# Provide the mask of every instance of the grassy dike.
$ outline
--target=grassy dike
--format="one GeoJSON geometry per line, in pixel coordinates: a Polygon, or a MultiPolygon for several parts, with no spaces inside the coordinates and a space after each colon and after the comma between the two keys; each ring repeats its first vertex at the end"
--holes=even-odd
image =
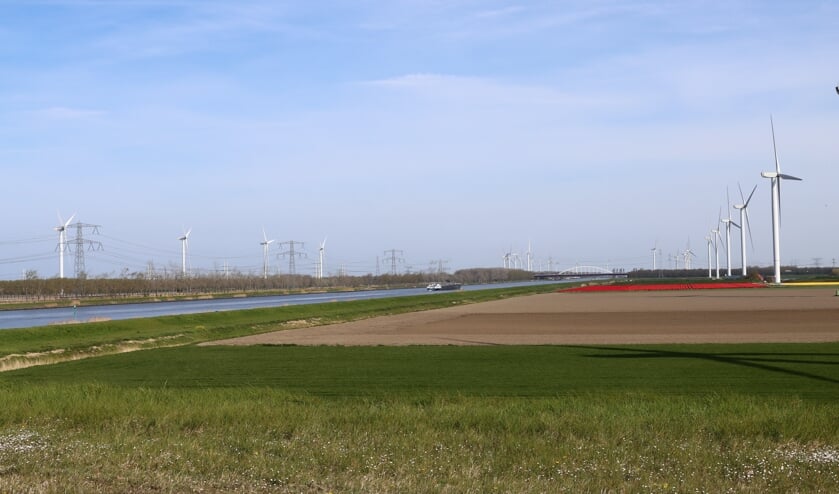
{"type": "Polygon", "coordinates": [[[796,344],[464,347],[304,347],[288,346],[159,348],[0,373],[0,492],[837,492],[839,486],[839,344],[796,344]]]}

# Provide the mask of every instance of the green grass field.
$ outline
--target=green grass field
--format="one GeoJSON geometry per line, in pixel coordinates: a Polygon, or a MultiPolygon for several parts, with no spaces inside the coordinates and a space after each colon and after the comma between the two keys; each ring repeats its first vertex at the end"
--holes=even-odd
{"type": "Polygon", "coordinates": [[[456,347],[185,347],[147,350],[0,373],[0,491],[217,492],[601,492],[836,492],[839,486],[839,344],[747,345],[456,347]]]}
{"type": "Polygon", "coordinates": [[[239,347],[217,346],[206,347],[186,346],[87,359],[59,365],[25,369],[0,375],[0,382],[84,384],[98,384],[123,387],[205,389],[250,386],[325,397],[373,397],[414,396],[418,394],[515,397],[552,397],[561,395],[626,391],[672,395],[676,394],[695,395],[729,393],[745,395],[786,397],[792,394],[802,399],[827,402],[839,400],[839,343],[806,344],[573,346],[497,346],[325,347],[269,346],[239,347]]]}

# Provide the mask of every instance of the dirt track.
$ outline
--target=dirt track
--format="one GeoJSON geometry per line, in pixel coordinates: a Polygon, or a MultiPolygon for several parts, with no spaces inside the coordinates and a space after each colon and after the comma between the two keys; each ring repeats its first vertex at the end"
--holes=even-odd
{"type": "Polygon", "coordinates": [[[242,345],[266,344],[329,345],[469,345],[651,343],[806,342],[839,341],[839,299],[834,288],[768,288],[756,289],[606,293],[552,293],[401,315],[381,317],[356,322],[275,332],[210,343],[242,345]]]}

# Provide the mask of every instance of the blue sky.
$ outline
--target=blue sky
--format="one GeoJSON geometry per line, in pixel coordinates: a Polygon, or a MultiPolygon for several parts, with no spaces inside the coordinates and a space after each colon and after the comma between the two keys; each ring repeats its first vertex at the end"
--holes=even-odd
{"type": "Polygon", "coordinates": [[[726,212],[726,187],[733,201],[758,185],[750,210],[754,246],[748,257],[764,266],[772,263],[769,183],[758,174],[774,167],[768,115],[773,114],[782,171],[805,178],[783,188],[782,263],[830,265],[839,254],[839,97],[833,88],[839,81],[839,4],[834,2],[496,1],[190,1],[4,0],[0,2],[0,157],[5,225],[0,236],[0,278],[13,279],[29,268],[48,278],[57,274],[57,211],[99,226],[104,251],[86,255],[91,276],[143,270],[149,260],[160,266],[180,266],[180,235],[189,227],[191,266],[210,270],[227,263],[244,271],[261,269],[262,227],[271,239],[303,241],[310,257],[298,261],[298,271],[313,273],[318,243],[327,235],[327,271],[374,272],[376,257],[389,249],[403,250],[406,268],[426,270],[432,260],[445,259],[449,268],[502,265],[502,255],[511,249],[523,255],[530,240],[536,262],[560,268],[581,264],[624,268],[651,267],[651,247],[661,248],[660,264],[688,245],[698,254],[693,265],[706,266],[705,236],[726,212]]]}

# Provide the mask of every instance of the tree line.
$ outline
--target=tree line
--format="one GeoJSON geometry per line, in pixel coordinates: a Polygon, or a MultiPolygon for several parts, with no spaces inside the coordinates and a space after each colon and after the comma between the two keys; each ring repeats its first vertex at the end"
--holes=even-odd
{"type": "Polygon", "coordinates": [[[240,274],[236,273],[161,277],[135,273],[130,276],[114,278],[39,278],[37,274],[29,273],[21,280],[0,281],[0,298],[7,301],[24,300],[46,300],[59,298],[117,298],[215,294],[258,293],[287,293],[303,291],[326,291],[387,288],[416,287],[440,281],[474,284],[513,281],[522,281],[532,279],[532,273],[522,270],[498,268],[472,268],[449,273],[426,273],[330,276],[319,279],[309,275],[295,275],[281,274],[265,277],[240,274]]]}

